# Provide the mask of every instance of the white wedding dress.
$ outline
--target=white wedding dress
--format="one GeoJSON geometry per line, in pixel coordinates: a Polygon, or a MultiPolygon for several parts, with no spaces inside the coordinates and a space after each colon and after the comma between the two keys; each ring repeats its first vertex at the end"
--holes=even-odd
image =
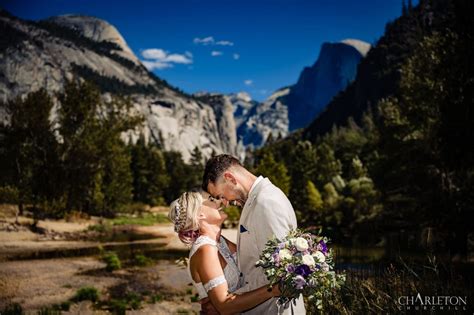
{"type": "Polygon", "coordinates": [[[199,295],[199,299],[203,299],[207,297],[207,292],[221,284],[227,282],[229,292],[231,293],[242,287],[244,282],[244,278],[238,267],[236,259],[237,257],[236,253],[232,254],[224,238],[221,235],[219,243],[212,239],[206,236],[199,236],[193,244],[189,254],[189,262],[191,258],[201,246],[206,245],[216,246],[219,252],[227,263],[223,271],[224,275],[215,278],[204,284],[202,282],[196,283],[192,278],[188,264],[188,271],[192,281],[199,295]]]}

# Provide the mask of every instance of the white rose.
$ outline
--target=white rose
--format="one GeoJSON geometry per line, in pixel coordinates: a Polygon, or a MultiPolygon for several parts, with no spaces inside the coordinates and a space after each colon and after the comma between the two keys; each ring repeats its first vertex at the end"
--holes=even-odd
{"type": "Polygon", "coordinates": [[[287,249],[283,249],[279,251],[279,256],[281,260],[290,259],[292,258],[292,256],[291,252],[287,249]]]}
{"type": "Polygon", "coordinates": [[[318,251],[312,256],[320,263],[325,262],[325,256],[322,252],[318,251]]]}
{"type": "Polygon", "coordinates": [[[328,264],[324,262],[324,263],[321,264],[321,269],[326,272],[328,272],[330,269],[328,264]]]}
{"type": "Polygon", "coordinates": [[[302,251],[303,251],[307,250],[309,246],[307,241],[304,238],[298,237],[295,242],[295,247],[296,245],[297,250],[302,251]]]}
{"type": "Polygon", "coordinates": [[[303,264],[307,265],[308,266],[313,266],[315,265],[315,261],[313,257],[312,256],[307,254],[302,257],[302,260],[303,264]]]}

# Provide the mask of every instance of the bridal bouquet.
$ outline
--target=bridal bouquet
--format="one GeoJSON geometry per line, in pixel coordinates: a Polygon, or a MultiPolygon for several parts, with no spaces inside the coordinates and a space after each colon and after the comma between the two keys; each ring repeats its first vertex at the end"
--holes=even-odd
{"type": "Polygon", "coordinates": [[[285,238],[281,240],[274,237],[268,241],[256,265],[262,267],[270,283],[269,285],[279,284],[282,294],[277,301],[280,306],[285,305],[298,298],[300,294],[309,299],[309,302],[314,303],[318,309],[322,309],[322,300],[330,291],[339,289],[341,285],[345,282],[345,274],[335,274],[332,251],[327,247],[328,238],[320,236],[298,230],[291,230],[285,238]]]}

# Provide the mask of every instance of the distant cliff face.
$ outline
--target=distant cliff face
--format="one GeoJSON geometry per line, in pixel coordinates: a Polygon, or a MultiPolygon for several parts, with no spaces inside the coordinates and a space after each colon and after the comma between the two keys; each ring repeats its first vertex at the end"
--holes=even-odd
{"type": "Polygon", "coordinates": [[[314,65],[303,70],[296,84],[292,86],[287,94],[278,98],[280,102],[288,107],[289,127],[290,131],[305,127],[310,124],[332,99],[336,95],[341,91],[345,89],[350,82],[354,80],[359,62],[367,53],[370,48],[369,44],[356,40],[345,40],[338,43],[325,43],[323,44],[318,58],[314,65]]]}
{"type": "Polygon", "coordinates": [[[251,99],[249,95],[243,92],[229,95],[230,101],[233,105],[238,138],[246,148],[257,148],[264,145],[270,134],[275,138],[287,136],[289,132],[308,126],[337,94],[342,91],[354,80],[360,60],[366,55],[370,48],[370,44],[357,40],[350,39],[337,43],[323,43],[319,57],[313,66],[304,68],[296,84],[277,90],[266,100],[260,103],[251,99]]]}
{"type": "MultiPolygon", "coordinates": [[[[97,84],[104,94],[120,92],[130,96],[136,109],[145,116],[145,124],[140,132],[144,133],[147,140],[160,143],[166,150],[175,150],[181,152],[186,160],[190,157],[190,153],[197,145],[203,152],[204,156],[209,157],[212,152],[240,155],[244,149],[238,146],[232,105],[228,104],[222,108],[197,100],[180,92],[152,74],[144,67],[130,49],[116,28],[102,20],[91,17],[69,15],[51,18],[41,22],[28,22],[14,17],[0,9],[0,36],[4,39],[0,48],[0,100],[5,101],[44,88],[52,94],[62,90],[66,80],[76,77],[90,80],[97,84]]],[[[8,121],[4,110],[0,108],[1,120],[8,121]]],[[[138,137],[137,132],[131,135],[132,140],[138,137]]]]}
{"type": "Polygon", "coordinates": [[[229,94],[230,100],[234,107],[234,113],[237,129],[237,135],[246,147],[257,148],[264,145],[270,134],[275,138],[287,136],[290,132],[310,124],[332,99],[336,95],[345,88],[355,77],[360,60],[366,55],[370,48],[370,44],[357,40],[345,40],[339,43],[323,43],[319,57],[313,66],[304,68],[296,84],[277,90],[265,101],[260,103],[253,100],[245,93],[229,94]]]}
{"type": "Polygon", "coordinates": [[[234,152],[234,154],[243,160],[245,157],[245,149],[241,141],[239,141],[236,132],[236,123],[234,117],[234,108],[229,98],[225,95],[212,93],[199,93],[195,95],[196,99],[206,104],[209,104],[213,109],[215,113],[218,126],[218,133],[223,142],[222,145],[227,152],[234,152]],[[235,132],[230,132],[231,129],[235,132]]]}
{"type": "Polygon", "coordinates": [[[275,93],[268,99],[264,102],[258,102],[252,99],[247,93],[243,92],[224,96],[232,106],[238,140],[244,147],[252,149],[263,146],[271,133],[274,138],[283,137],[288,134],[288,115],[286,106],[274,99],[282,95],[288,90],[280,90],[275,93]]]}
{"type": "Polygon", "coordinates": [[[235,140],[230,138],[229,144],[238,141],[237,150],[241,159],[245,158],[245,150],[257,148],[263,146],[270,135],[275,139],[279,137],[285,137],[288,133],[288,115],[286,106],[275,99],[287,93],[288,89],[283,89],[276,92],[268,99],[264,102],[260,102],[253,100],[248,93],[242,92],[226,95],[222,94],[201,92],[194,95],[196,99],[212,106],[221,120],[224,115],[228,115],[228,119],[224,120],[228,122],[232,121],[231,116],[233,116],[234,123],[226,126],[229,128],[235,128],[237,132],[235,140]]]}

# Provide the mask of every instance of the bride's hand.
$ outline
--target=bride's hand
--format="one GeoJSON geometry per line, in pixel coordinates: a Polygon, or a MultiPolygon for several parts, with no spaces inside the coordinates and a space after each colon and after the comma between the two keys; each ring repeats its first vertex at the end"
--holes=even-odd
{"type": "MultiPolygon", "coordinates": [[[[274,284],[276,285],[273,285],[271,289],[271,293],[273,297],[279,297],[281,294],[280,287],[279,289],[279,284],[274,284]]],[[[270,289],[269,290],[270,292],[270,289]]]]}

